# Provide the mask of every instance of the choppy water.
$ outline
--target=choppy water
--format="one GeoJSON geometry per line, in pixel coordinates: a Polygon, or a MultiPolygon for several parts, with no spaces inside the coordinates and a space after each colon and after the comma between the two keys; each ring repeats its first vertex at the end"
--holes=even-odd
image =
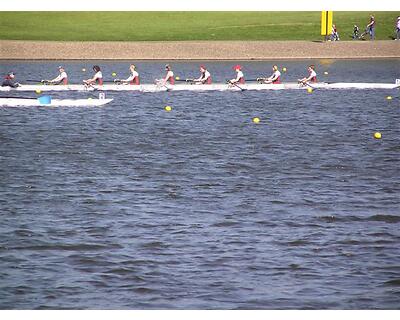
{"type": "MultiPolygon", "coordinates": [[[[399,309],[400,303],[400,113],[399,90],[355,90],[319,91],[309,94],[303,91],[255,92],[230,92],[108,93],[115,101],[103,108],[0,108],[0,309],[49,309],[53,308],[100,309],[275,309],[302,308],[335,309],[399,309]],[[382,132],[382,140],[372,138],[375,131],[382,132]],[[169,113],[162,110],[167,103],[174,109],[169,113]],[[253,116],[261,117],[257,126],[251,122],[253,116]]],[[[314,61],[320,73],[326,69],[330,74],[319,78],[332,81],[391,82],[400,77],[400,62],[396,60],[376,61],[314,61]]],[[[20,80],[38,73],[49,78],[59,62],[4,62],[0,64],[1,73],[14,68],[20,80]]],[[[138,62],[144,83],[160,75],[163,63],[138,62]]],[[[289,69],[284,80],[294,80],[301,76],[309,61],[280,62],[289,69]]],[[[208,63],[217,81],[233,76],[228,62],[208,63]]],[[[197,63],[175,62],[175,73],[183,77],[197,74],[197,63]]],[[[269,71],[271,62],[243,62],[249,77],[257,76],[257,70],[269,71]]],[[[125,75],[128,62],[99,62],[108,76],[112,71],[125,75]]],[[[65,62],[73,83],[83,78],[81,68],[89,62],[65,62]]],[[[54,93],[59,97],[88,97],[93,93],[54,93]]]]}

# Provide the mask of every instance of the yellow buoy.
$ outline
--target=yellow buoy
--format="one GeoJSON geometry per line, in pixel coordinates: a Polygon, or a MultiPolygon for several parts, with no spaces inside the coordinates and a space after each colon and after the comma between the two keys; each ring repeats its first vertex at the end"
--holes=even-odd
{"type": "Polygon", "coordinates": [[[382,136],[380,132],[375,132],[374,134],[374,138],[377,139],[381,139],[382,136]]]}
{"type": "Polygon", "coordinates": [[[165,106],[164,110],[165,108],[165,111],[169,112],[173,109],[172,108],[171,106],[165,106]]]}
{"type": "Polygon", "coordinates": [[[256,124],[260,122],[260,118],[256,117],[255,117],[252,119],[253,123],[257,123],[256,124]]]}
{"type": "Polygon", "coordinates": [[[309,87],[308,86],[307,91],[308,93],[312,93],[313,91],[313,89],[309,87]]]}
{"type": "Polygon", "coordinates": [[[180,80],[180,77],[178,76],[177,75],[176,80],[180,80]]]}
{"type": "Polygon", "coordinates": [[[114,77],[117,75],[114,71],[112,74],[113,78],[114,77]]]}
{"type": "Polygon", "coordinates": [[[392,100],[392,97],[391,96],[387,96],[386,99],[388,100],[392,100]]]}
{"type": "Polygon", "coordinates": [[[40,94],[42,91],[38,89],[35,90],[36,94],[40,94]]]}
{"type": "Polygon", "coordinates": [[[329,74],[326,70],[324,73],[324,75],[328,75],[329,74]]]}
{"type": "Polygon", "coordinates": [[[287,70],[286,67],[283,67],[282,70],[284,72],[288,71],[287,70]]]}
{"type": "Polygon", "coordinates": [[[86,69],[84,68],[82,68],[82,72],[86,72],[86,69]]]}

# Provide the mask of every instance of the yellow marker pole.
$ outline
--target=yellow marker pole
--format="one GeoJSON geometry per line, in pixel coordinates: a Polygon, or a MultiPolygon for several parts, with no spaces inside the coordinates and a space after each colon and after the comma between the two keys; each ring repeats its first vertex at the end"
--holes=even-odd
{"type": "Polygon", "coordinates": [[[322,11],[321,14],[321,35],[326,37],[325,38],[326,40],[328,37],[331,33],[333,22],[333,11],[322,11]]]}

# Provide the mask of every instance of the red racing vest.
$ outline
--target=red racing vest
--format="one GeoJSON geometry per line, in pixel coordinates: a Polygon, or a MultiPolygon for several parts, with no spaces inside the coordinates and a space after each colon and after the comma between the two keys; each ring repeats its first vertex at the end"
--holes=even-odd
{"type": "MultiPolygon", "coordinates": [[[[206,81],[201,83],[205,84],[211,84],[212,82],[211,76],[209,76],[206,81]]],[[[205,76],[205,71],[202,75],[202,77],[205,76]]]]}
{"type": "Polygon", "coordinates": [[[137,76],[129,82],[131,83],[129,84],[134,85],[139,85],[140,84],[139,77],[137,76]]]}
{"type": "Polygon", "coordinates": [[[281,83],[280,79],[280,76],[276,78],[272,83],[275,84],[280,84],[281,83]]]}

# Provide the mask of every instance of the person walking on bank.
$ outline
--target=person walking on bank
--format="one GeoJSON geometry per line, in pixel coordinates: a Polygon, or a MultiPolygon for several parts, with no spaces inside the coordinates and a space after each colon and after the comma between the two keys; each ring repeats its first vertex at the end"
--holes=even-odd
{"type": "Polygon", "coordinates": [[[396,39],[394,40],[400,40],[400,16],[398,16],[397,19],[395,26],[396,28],[396,39]]]}
{"type": "Polygon", "coordinates": [[[362,40],[364,36],[365,35],[368,33],[370,36],[370,40],[375,40],[375,28],[376,22],[374,16],[371,15],[370,17],[370,21],[368,25],[366,27],[365,31],[360,37],[362,40]]]}

